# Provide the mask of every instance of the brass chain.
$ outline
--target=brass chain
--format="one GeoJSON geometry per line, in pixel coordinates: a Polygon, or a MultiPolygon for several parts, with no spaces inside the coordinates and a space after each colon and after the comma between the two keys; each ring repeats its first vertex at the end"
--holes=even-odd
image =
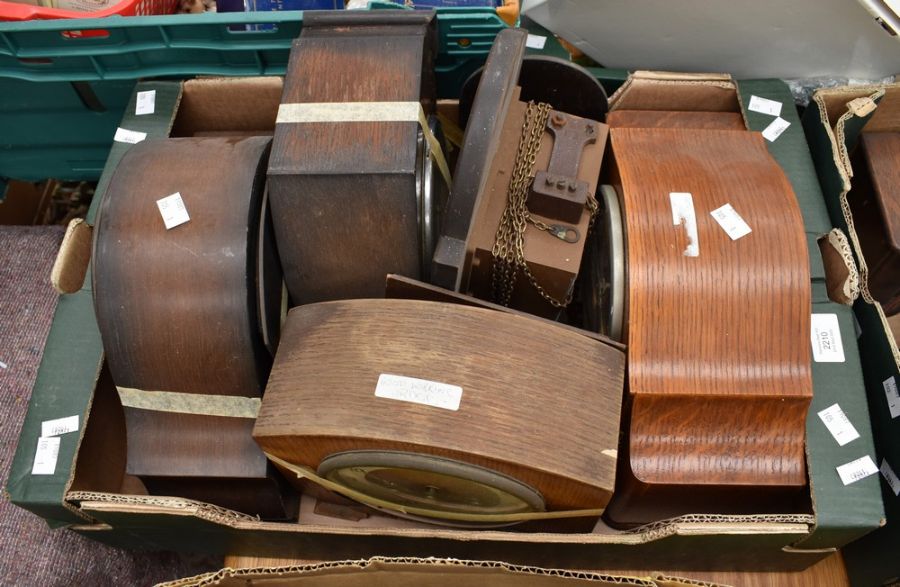
{"type": "MultiPolygon", "coordinates": [[[[533,168],[551,108],[550,104],[529,102],[526,111],[514,167],[511,175],[507,193],[507,205],[501,217],[492,251],[492,285],[494,302],[508,307],[520,271],[526,276],[531,284],[546,301],[558,308],[565,308],[572,301],[572,291],[568,293],[566,299],[561,301],[550,295],[538,281],[528,266],[524,254],[525,232],[529,223],[539,230],[555,233],[552,226],[532,217],[526,205],[529,189],[533,180],[533,168]]],[[[590,214],[590,226],[592,226],[599,207],[594,196],[589,193],[587,203],[590,214]]]]}

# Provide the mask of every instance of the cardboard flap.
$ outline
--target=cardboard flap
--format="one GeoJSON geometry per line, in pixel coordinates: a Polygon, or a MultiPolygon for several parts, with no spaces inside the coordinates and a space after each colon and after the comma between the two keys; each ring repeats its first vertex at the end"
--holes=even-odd
{"type": "Polygon", "coordinates": [[[184,82],[182,97],[171,135],[177,137],[193,136],[200,131],[206,136],[218,133],[232,135],[246,133],[251,134],[272,135],[283,88],[283,80],[279,77],[265,77],[235,78],[201,78],[184,82]]]}
{"type": "Polygon", "coordinates": [[[56,291],[61,294],[74,293],[82,288],[90,259],[93,228],[80,218],[76,218],[69,223],[56,259],[51,272],[51,283],[56,291]]]}
{"type": "Polygon", "coordinates": [[[816,523],[810,535],[793,544],[790,552],[826,553],[832,548],[842,546],[878,527],[884,515],[881,497],[879,476],[873,475],[848,485],[843,484],[836,473],[836,468],[867,454],[875,456],[875,444],[868,427],[871,419],[862,374],[861,353],[856,341],[853,309],[828,301],[812,303],[813,315],[831,314],[837,321],[837,335],[835,339],[842,346],[844,357],[843,362],[814,362],[813,377],[814,394],[807,421],[807,459],[816,523]],[[839,405],[842,412],[859,433],[861,437],[840,446],[817,414],[835,404],[839,405]]]}
{"type": "Polygon", "coordinates": [[[816,239],[830,230],[833,226],[823,201],[822,191],[802,126],[790,89],[782,80],[744,80],[738,83],[748,129],[752,131],[761,132],[772,123],[773,117],[767,114],[753,111],[747,108],[755,96],[777,102],[782,104],[780,117],[791,124],[776,141],[766,141],[767,147],[785,172],[792,185],[804,219],[805,230],[811,236],[810,259],[813,279],[824,279],[824,273],[818,258],[816,239]]]}
{"type": "Polygon", "coordinates": [[[878,86],[850,86],[820,90],[813,95],[813,101],[818,108],[822,125],[826,131],[830,142],[835,166],[843,182],[844,192],[850,189],[850,179],[853,175],[849,155],[863,127],[866,126],[885,94],[885,88],[878,86]]]}
{"type": "Polygon", "coordinates": [[[631,75],[609,100],[611,110],[657,110],[713,112],[741,112],[736,84],[728,74],[697,74],[647,71],[637,71],[631,75]]]}
{"type": "Polygon", "coordinates": [[[881,306],[870,294],[867,283],[868,267],[863,254],[847,198],[852,188],[851,181],[854,175],[849,154],[856,145],[861,132],[900,131],[900,83],[883,86],[846,87],[821,90],[814,94],[813,100],[819,112],[819,121],[827,136],[829,148],[836,172],[840,177],[842,186],[829,186],[831,191],[837,194],[836,202],[839,206],[833,215],[839,215],[843,222],[840,227],[846,229],[858,267],[860,297],[873,308],[880,326],[884,330],[886,343],[895,369],[900,369],[900,350],[887,318],[881,306]],[[839,108],[843,100],[843,111],[839,108]]]}
{"type": "Polygon", "coordinates": [[[844,305],[852,305],[859,295],[859,274],[852,253],[850,243],[846,235],[840,230],[835,228],[818,240],[825,271],[825,276],[828,295],[831,300],[844,305]]]}
{"type": "Polygon", "coordinates": [[[825,121],[830,128],[834,128],[839,118],[849,110],[862,114],[865,110],[863,102],[857,100],[865,99],[872,100],[880,96],[883,89],[879,86],[845,86],[845,87],[822,89],[815,92],[813,99],[824,113],[825,121]],[[852,108],[848,105],[854,104],[852,108]]]}
{"type": "Polygon", "coordinates": [[[160,584],[156,587],[199,587],[203,586],[240,587],[301,587],[305,586],[362,587],[455,587],[459,585],[490,585],[494,587],[563,587],[585,585],[597,586],[674,587],[716,587],[716,584],[672,577],[660,577],[658,581],[652,577],[640,578],[508,564],[503,562],[428,558],[398,558],[374,557],[367,560],[353,560],[289,566],[245,568],[239,569],[226,568],[216,572],[160,584]]]}

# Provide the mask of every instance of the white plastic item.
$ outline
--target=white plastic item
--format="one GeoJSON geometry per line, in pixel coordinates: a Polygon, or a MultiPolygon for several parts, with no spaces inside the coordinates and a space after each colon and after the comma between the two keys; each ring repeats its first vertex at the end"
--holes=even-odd
{"type": "Polygon", "coordinates": [[[690,72],[728,72],[738,78],[791,78],[840,77],[874,79],[900,73],[900,0],[677,0],[524,0],[523,14],[568,41],[607,68],[648,69],[690,72]]]}

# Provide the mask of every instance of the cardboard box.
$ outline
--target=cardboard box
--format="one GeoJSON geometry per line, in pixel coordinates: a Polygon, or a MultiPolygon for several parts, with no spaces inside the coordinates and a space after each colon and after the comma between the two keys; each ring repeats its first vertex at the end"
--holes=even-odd
{"type": "Polygon", "coordinates": [[[268,587],[332,585],[336,587],[367,587],[372,586],[411,587],[456,587],[461,584],[470,585],[489,585],[493,587],[575,587],[589,585],[593,587],[620,587],[624,585],[636,587],[716,587],[717,584],[656,574],[639,578],[527,566],[517,566],[501,562],[427,558],[396,558],[374,557],[367,560],[353,560],[271,567],[242,568],[238,569],[226,568],[219,571],[160,584],[156,587],[268,587]]]}
{"type": "MultiPolygon", "coordinates": [[[[600,523],[590,534],[540,534],[501,530],[475,531],[441,528],[378,515],[354,522],[314,514],[310,498],[304,498],[299,523],[271,523],[189,500],[136,494],[114,474],[123,467],[124,429],[116,415],[117,397],[103,366],[101,345],[93,312],[89,277],[77,292],[60,297],[10,476],[9,492],[14,503],[102,542],[123,546],[279,557],[327,560],[376,556],[433,556],[506,561],[510,563],[582,569],[644,567],[650,562],[659,569],[801,570],[879,525],[883,514],[876,480],[866,479],[844,488],[833,467],[848,461],[848,452],[871,452],[872,444],[849,309],[826,301],[823,263],[813,260],[813,295],[820,307],[838,314],[844,336],[846,364],[814,364],[814,401],[809,420],[808,462],[813,487],[810,509],[778,515],[725,516],[695,515],[661,522],[629,531],[616,531],[600,523]],[[63,435],[55,475],[30,475],[42,421],[76,414],[86,423],[78,433],[63,435]],[[838,400],[861,436],[845,447],[838,447],[815,414],[838,400]]],[[[156,90],[156,113],[135,117],[133,98],[120,127],[155,137],[201,133],[258,132],[272,130],[280,94],[280,80],[269,78],[140,83],[135,91],[156,90]]],[[[706,77],[647,74],[632,77],[614,98],[614,108],[705,108],[707,104],[740,112],[750,93],[792,104],[787,86],[773,80],[736,85],[726,76],[706,77]]],[[[830,229],[799,122],[791,106],[782,115],[792,123],[771,150],[785,168],[803,205],[814,259],[819,259],[816,237],[830,229]]],[[[116,142],[97,191],[102,193],[118,160],[130,145],[116,142]]],[[[756,130],[769,123],[749,113],[745,120],[756,130]]],[[[87,220],[93,223],[99,196],[87,220]]]]}
{"type": "MultiPolygon", "coordinates": [[[[850,155],[862,132],[900,131],[900,85],[843,87],[817,91],[804,117],[803,122],[814,158],[830,215],[834,225],[847,233],[850,238],[853,256],[858,264],[865,261],[860,249],[850,210],[846,204],[855,173],[850,163],[850,155]]],[[[861,296],[852,304],[859,331],[859,346],[876,443],[877,467],[887,462],[893,471],[900,471],[900,422],[893,418],[888,403],[888,389],[900,383],[900,357],[895,336],[881,306],[867,294],[865,273],[861,271],[861,296]]],[[[847,548],[844,553],[849,575],[856,585],[875,585],[896,580],[900,575],[900,561],[895,554],[900,540],[900,499],[884,480],[882,488],[887,520],[887,526],[847,548]]]]}

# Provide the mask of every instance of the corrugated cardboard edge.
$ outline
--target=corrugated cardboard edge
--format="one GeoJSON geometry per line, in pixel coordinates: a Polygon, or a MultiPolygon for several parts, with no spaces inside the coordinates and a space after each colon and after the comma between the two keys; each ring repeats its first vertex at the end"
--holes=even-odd
{"type": "Polygon", "coordinates": [[[290,524],[262,521],[257,518],[200,502],[174,497],[127,495],[93,492],[69,492],[66,499],[87,514],[109,511],[118,512],[139,512],[149,514],[193,516],[216,524],[238,528],[277,530],[290,533],[307,531],[334,534],[362,534],[380,536],[407,536],[411,533],[423,537],[435,537],[456,540],[489,539],[501,539],[505,541],[531,541],[538,536],[543,542],[584,544],[586,536],[592,536],[594,543],[626,544],[637,545],[652,542],[674,535],[690,535],[717,534],[740,535],[782,533],[791,534],[806,534],[815,522],[814,516],[805,514],[724,516],[720,515],[690,515],[663,521],[626,531],[587,534],[517,533],[487,530],[464,531],[438,527],[431,529],[361,528],[306,524],[290,524]]]}
{"type": "Polygon", "coordinates": [[[733,530],[743,530],[747,524],[801,525],[815,525],[815,516],[808,514],[763,514],[741,515],[692,514],[659,521],[632,529],[624,531],[624,533],[647,535],[658,538],[672,534],[672,529],[678,529],[690,532],[694,532],[713,527],[726,527],[731,526],[733,530]]]}
{"type": "Polygon", "coordinates": [[[389,571],[394,567],[406,567],[431,568],[438,572],[457,570],[463,568],[507,571],[510,575],[537,575],[560,578],[560,585],[569,581],[606,583],[605,584],[642,587],[671,586],[719,587],[718,584],[667,576],[640,578],[610,575],[589,572],[514,565],[498,561],[478,561],[453,559],[402,557],[374,557],[369,559],[337,561],[303,565],[233,569],[225,568],[219,571],[159,584],[155,587],[203,587],[214,586],[229,578],[244,579],[249,586],[254,579],[277,578],[281,581],[302,575],[356,572],[389,571]],[[658,584],[657,579],[664,582],[658,584]]]}
{"type": "Polygon", "coordinates": [[[87,502],[97,505],[97,509],[112,508],[122,510],[122,506],[133,511],[159,511],[195,517],[215,523],[230,526],[238,522],[258,522],[259,518],[217,506],[197,501],[174,497],[158,496],[139,496],[92,492],[70,492],[66,495],[68,501],[83,507],[87,502]]]}
{"type": "Polygon", "coordinates": [[[840,229],[834,228],[818,240],[826,274],[826,283],[829,299],[843,305],[851,306],[858,297],[860,292],[859,275],[853,256],[849,239],[840,229]]]}
{"type": "Polygon", "coordinates": [[[900,351],[890,325],[880,303],[875,300],[869,291],[867,281],[868,269],[855,228],[847,197],[850,190],[853,172],[847,147],[846,124],[850,119],[867,117],[878,111],[877,101],[884,97],[888,89],[900,90],[900,83],[890,86],[872,86],[848,87],[820,90],[814,94],[813,99],[819,109],[821,121],[831,143],[834,162],[841,177],[843,186],[839,197],[842,213],[848,228],[848,232],[858,263],[860,292],[864,301],[875,307],[885,331],[896,366],[900,370],[900,351]],[[846,109],[832,127],[828,112],[834,112],[834,99],[845,99],[846,109]]]}

